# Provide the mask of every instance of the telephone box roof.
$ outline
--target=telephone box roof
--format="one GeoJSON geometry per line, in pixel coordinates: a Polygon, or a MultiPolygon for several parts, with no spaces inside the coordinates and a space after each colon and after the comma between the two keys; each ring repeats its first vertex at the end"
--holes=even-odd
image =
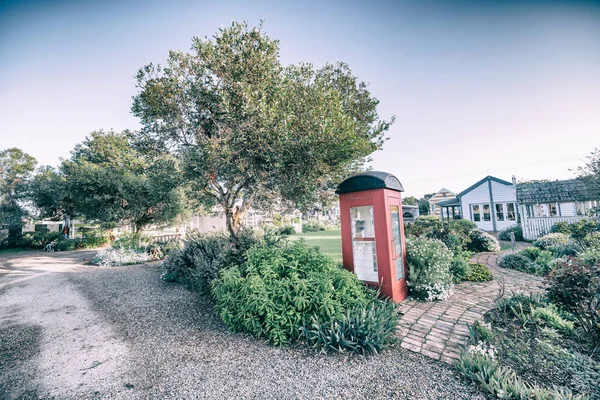
{"type": "Polygon", "coordinates": [[[401,192],[404,192],[404,188],[398,179],[393,175],[389,173],[378,171],[367,171],[369,172],[360,173],[352,176],[343,181],[337,188],[336,194],[342,194],[383,188],[401,192]]]}

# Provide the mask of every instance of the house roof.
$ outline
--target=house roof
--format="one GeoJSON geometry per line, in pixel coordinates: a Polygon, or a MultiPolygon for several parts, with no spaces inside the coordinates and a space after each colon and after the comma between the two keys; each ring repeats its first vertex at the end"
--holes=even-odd
{"type": "Polygon", "coordinates": [[[517,184],[516,190],[517,200],[518,204],[535,204],[544,203],[563,202],[580,201],[597,200],[598,195],[594,195],[594,193],[586,184],[584,180],[580,179],[572,179],[568,180],[544,181],[532,181],[517,184]]]}
{"type": "Polygon", "coordinates": [[[441,207],[445,207],[460,206],[461,204],[459,197],[443,201],[437,203],[437,205],[441,207]]]}
{"type": "Polygon", "coordinates": [[[465,190],[459,193],[457,196],[459,198],[463,196],[476,188],[482,184],[488,181],[494,181],[501,184],[509,186],[513,184],[512,183],[507,181],[502,180],[498,178],[488,175],[465,190]]]}
{"type": "Polygon", "coordinates": [[[370,171],[362,173],[351,176],[339,184],[335,193],[340,194],[383,188],[403,192],[404,190],[402,185],[398,179],[393,175],[389,173],[378,171],[370,171]]]}

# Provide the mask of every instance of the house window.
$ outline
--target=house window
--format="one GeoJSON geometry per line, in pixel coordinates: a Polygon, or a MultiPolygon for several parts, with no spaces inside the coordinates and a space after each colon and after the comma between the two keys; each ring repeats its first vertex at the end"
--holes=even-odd
{"type": "Polygon", "coordinates": [[[496,213],[496,217],[497,221],[504,221],[504,217],[503,204],[495,204],[496,213]]]}
{"type": "Polygon", "coordinates": [[[446,198],[447,196],[446,192],[445,194],[444,192],[442,195],[443,198],[446,198]]]}
{"type": "Polygon", "coordinates": [[[507,220],[512,221],[516,220],[515,204],[513,203],[508,203],[506,204],[507,210],[507,220]]]}
{"type": "Polygon", "coordinates": [[[550,217],[556,216],[558,215],[557,204],[555,203],[552,203],[548,204],[548,212],[550,217]]]}
{"type": "Polygon", "coordinates": [[[489,221],[491,220],[490,205],[488,204],[484,204],[483,207],[483,220],[485,221],[489,221]]]}
{"type": "Polygon", "coordinates": [[[478,205],[472,205],[472,211],[473,221],[475,222],[479,222],[481,221],[480,210],[480,206],[478,205]]]}

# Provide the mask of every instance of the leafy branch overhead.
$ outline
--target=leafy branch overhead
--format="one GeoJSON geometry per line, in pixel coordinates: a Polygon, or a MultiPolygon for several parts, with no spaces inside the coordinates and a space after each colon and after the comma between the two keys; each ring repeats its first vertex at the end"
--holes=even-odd
{"type": "Polygon", "coordinates": [[[250,28],[244,23],[233,23],[230,27],[219,30],[213,38],[193,38],[191,53],[171,51],[165,66],[150,64],[141,68],[137,76],[139,92],[133,99],[132,112],[141,119],[143,129],[136,134],[136,144],[142,147],[171,152],[180,158],[194,199],[205,207],[220,206],[225,212],[231,234],[235,237],[247,208],[267,209],[279,201],[301,208],[307,208],[322,200],[340,180],[361,167],[367,157],[382,146],[391,123],[380,119],[377,113],[378,100],[371,96],[365,83],[359,81],[344,63],[329,64],[319,69],[309,64],[282,66],[279,59],[279,42],[268,37],[261,27],[250,28]]]}

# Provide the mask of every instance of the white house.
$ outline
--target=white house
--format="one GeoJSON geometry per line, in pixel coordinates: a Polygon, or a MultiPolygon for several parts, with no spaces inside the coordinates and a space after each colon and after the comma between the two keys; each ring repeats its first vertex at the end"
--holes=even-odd
{"type": "Polygon", "coordinates": [[[487,176],[460,193],[453,199],[440,202],[438,204],[444,212],[444,216],[448,215],[454,219],[464,218],[474,222],[481,229],[487,231],[498,231],[510,226],[517,224],[516,188],[514,183],[502,180],[492,176],[487,176]]]}
{"type": "MultiPolygon", "coordinates": [[[[441,208],[438,203],[452,199],[456,198],[456,194],[453,192],[445,188],[442,188],[436,193],[428,200],[429,206],[429,215],[436,215],[441,216],[441,208]]],[[[449,217],[446,214],[445,217],[449,217]]]]}
{"type": "Polygon", "coordinates": [[[552,226],[558,222],[565,222],[572,223],[584,218],[590,218],[591,210],[600,206],[600,195],[594,194],[581,179],[569,179],[571,180],[541,181],[535,181],[520,183],[516,185],[517,200],[521,217],[521,225],[523,229],[523,235],[525,239],[534,239],[549,232],[552,226]]]}

